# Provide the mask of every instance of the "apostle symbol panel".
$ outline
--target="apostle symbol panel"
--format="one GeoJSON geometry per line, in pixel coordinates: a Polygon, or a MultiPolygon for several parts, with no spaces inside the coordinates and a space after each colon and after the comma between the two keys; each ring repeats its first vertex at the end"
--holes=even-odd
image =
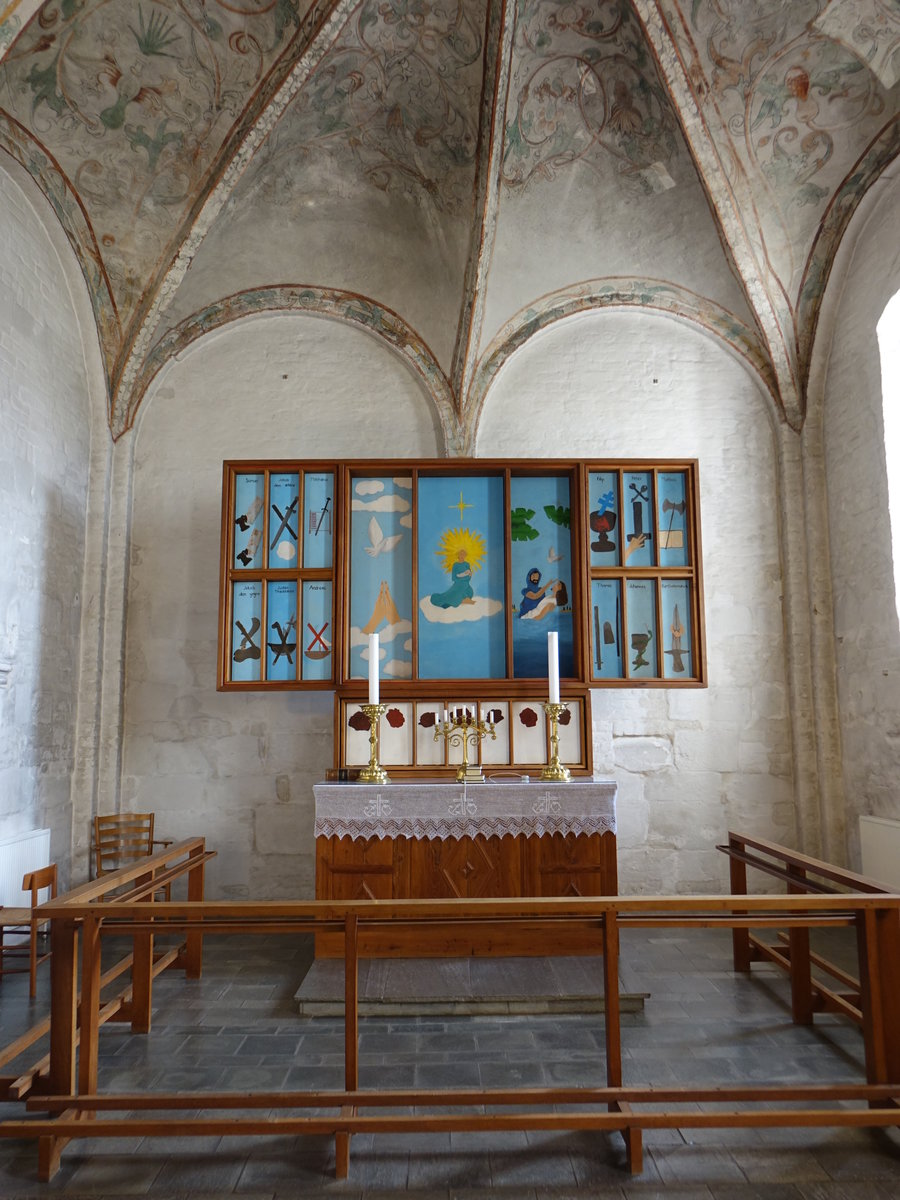
{"type": "Polygon", "coordinates": [[[502,678],[507,674],[504,611],[504,528],[503,479],[498,476],[421,476],[418,488],[418,677],[425,679],[502,678]]]}

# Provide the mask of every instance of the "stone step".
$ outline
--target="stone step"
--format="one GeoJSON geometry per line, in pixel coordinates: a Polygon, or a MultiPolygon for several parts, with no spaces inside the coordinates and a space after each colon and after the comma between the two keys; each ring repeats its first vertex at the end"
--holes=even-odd
{"type": "MultiPolygon", "coordinates": [[[[590,1013],[603,1012],[602,959],[586,957],[526,958],[388,959],[360,960],[358,1009],[362,1016],[515,1015],[590,1013]]],[[[333,1017],[344,1012],[344,960],[315,959],[295,996],[300,1015],[311,1017],[333,1017]]],[[[619,991],[622,1012],[641,1011],[649,992],[619,991]]]]}

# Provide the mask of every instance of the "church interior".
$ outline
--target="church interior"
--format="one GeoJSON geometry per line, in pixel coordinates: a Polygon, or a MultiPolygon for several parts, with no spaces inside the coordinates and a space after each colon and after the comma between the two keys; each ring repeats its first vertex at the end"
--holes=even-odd
{"type": "MultiPolygon", "coordinates": [[[[206,896],[222,901],[312,899],[316,894],[315,786],[335,768],[335,688],[219,687],[223,462],[492,461],[695,462],[704,662],[696,686],[609,686],[587,679],[585,721],[593,776],[615,782],[618,892],[624,896],[687,896],[729,891],[729,861],[717,848],[733,829],[900,888],[900,631],[891,529],[900,523],[887,414],[900,398],[882,363],[900,328],[884,324],[900,285],[900,12],[889,0],[131,0],[0,0],[0,844],[46,828],[62,893],[90,878],[94,816],[153,811],[159,838],[204,837],[217,854],[206,870],[206,896]]],[[[883,1147],[867,1196],[896,1195],[897,1156],[883,1147]]],[[[814,1174],[785,1195],[842,1199],[846,1193],[814,1174]]],[[[508,1196],[541,1196],[542,1178],[521,1189],[504,1177],[508,1196]]],[[[704,1180],[685,1196],[718,1196],[704,1180]]]]}

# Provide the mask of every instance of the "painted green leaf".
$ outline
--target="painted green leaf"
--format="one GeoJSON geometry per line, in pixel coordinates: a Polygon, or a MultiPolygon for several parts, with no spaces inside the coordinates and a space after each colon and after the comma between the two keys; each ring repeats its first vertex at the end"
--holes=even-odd
{"type": "Polygon", "coordinates": [[[532,541],[539,537],[538,531],[528,522],[535,516],[535,511],[519,507],[511,510],[511,537],[513,541],[532,541]]]}
{"type": "Polygon", "coordinates": [[[167,47],[181,39],[175,31],[176,26],[167,16],[156,11],[152,12],[149,22],[145,24],[142,6],[138,10],[140,32],[129,26],[141,52],[148,56],[174,57],[168,53],[167,47]]]}
{"type": "Polygon", "coordinates": [[[46,68],[41,69],[34,63],[26,80],[32,89],[33,95],[32,111],[35,112],[41,103],[46,103],[57,115],[61,115],[67,110],[67,105],[57,85],[57,66],[59,58],[59,53],[46,68]]]}
{"type": "Polygon", "coordinates": [[[567,529],[570,528],[570,523],[571,511],[569,507],[545,505],[544,511],[549,519],[555,524],[563,527],[567,529]]]}

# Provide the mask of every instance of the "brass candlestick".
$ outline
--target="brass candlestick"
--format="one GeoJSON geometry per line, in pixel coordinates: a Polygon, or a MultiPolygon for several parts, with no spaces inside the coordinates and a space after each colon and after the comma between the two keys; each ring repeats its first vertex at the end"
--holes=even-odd
{"type": "Polygon", "coordinates": [[[570,781],[571,777],[570,771],[559,760],[559,714],[568,706],[562,703],[555,703],[547,702],[542,706],[550,721],[550,744],[551,750],[549,763],[543,769],[541,775],[541,781],[564,782],[570,781]]]}
{"type": "Polygon", "coordinates": [[[370,721],[370,759],[368,767],[360,771],[358,778],[360,782],[369,783],[384,783],[389,782],[389,777],[383,767],[380,766],[377,760],[377,744],[379,720],[386,710],[387,706],[381,703],[377,704],[361,704],[361,709],[368,717],[370,721]]]}
{"type": "Polygon", "coordinates": [[[476,764],[470,765],[468,759],[469,740],[471,739],[473,749],[477,751],[478,742],[487,735],[496,740],[494,721],[480,722],[465,715],[461,717],[453,717],[436,725],[434,733],[434,741],[444,736],[448,747],[459,744],[462,749],[462,763],[457,770],[457,782],[486,782],[480,765],[476,764]]]}

